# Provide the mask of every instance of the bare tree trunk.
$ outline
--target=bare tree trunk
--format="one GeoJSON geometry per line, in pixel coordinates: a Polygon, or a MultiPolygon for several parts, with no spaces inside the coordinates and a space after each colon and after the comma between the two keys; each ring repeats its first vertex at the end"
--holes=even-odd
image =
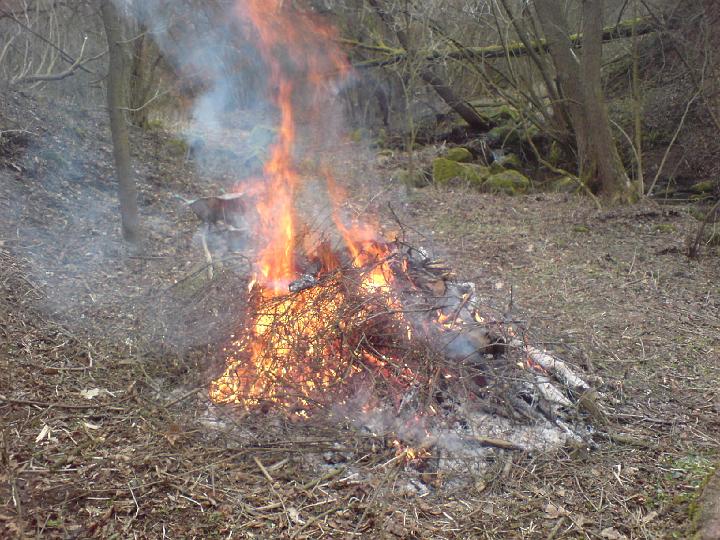
{"type": "Polygon", "coordinates": [[[123,237],[128,241],[134,243],[139,239],[139,231],[140,227],[137,203],[137,193],[131,167],[128,129],[125,114],[127,93],[126,60],[123,50],[122,41],[120,16],[111,0],[102,0],[101,9],[109,50],[109,71],[107,83],[107,101],[113,145],[113,151],[118,187],[123,237]]]}
{"type": "Polygon", "coordinates": [[[636,195],[625,171],[612,135],[602,85],[601,73],[603,0],[583,0],[583,41],[582,58],[578,58],[571,48],[570,29],[561,0],[535,0],[536,11],[546,37],[549,51],[556,69],[558,89],[571,121],[577,146],[579,174],[593,192],[613,201],[630,202],[636,195]]]}
{"type": "MultiPolygon", "coordinates": [[[[602,63],[602,43],[604,0],[583,0],[583,25],[584,43],[581,67],[581,78],[583,85],[587,143],[590,150],[586,155],[585,163],[581,163],[581,171],[588,179],[597,178],[597,193],[607,198],[627,203],[636,198],[637,191],[633,190],[612,135],[603,89],[601,73],[602,63]]],[[[594,182],[588,182],[592,188],[594,182]]]]}

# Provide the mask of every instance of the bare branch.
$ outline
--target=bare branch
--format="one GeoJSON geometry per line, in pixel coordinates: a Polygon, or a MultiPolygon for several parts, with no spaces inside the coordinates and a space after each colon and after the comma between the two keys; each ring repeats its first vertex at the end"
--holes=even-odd
{"type": "MultiPolygon", "coordinates": [[[[14,22],[26,31],[30,33],[54,49],[59,52],[62,58],[67,62],[73,64],[77,61],[73,57],[57,45],[46,38],[25,24],[10,13],[0,8],[0,14],[11,19],[14,22]]],[[[75,69],[80,69],[85,72],[90,74],[94,74],[93,72],[82,65],[75,69]]]]}
{"type": "Polygon", "coordinates": [[[701,96],[701,90],[699,90],[691,97],[686,106],[683,114],[672,138],[665,151],[653,181],[648,189],[647,195],[650,196],[661,174],[671,149],[680,133],[687,117],[691,106],[696,99],[701,96]]]}
{"type": "Polygon", "coordinates": [[[78,57],[74,63],[66,70],[60,73],[48,74],[37,74],[27,76],[11,81],[16,84],[22,84],[39,82],[56,81],[62,80],[72,75],[84,64],[103,56],[106,52],[83,61],[84,52],[87,41],[87,37],[85,37],[78,57]]]}

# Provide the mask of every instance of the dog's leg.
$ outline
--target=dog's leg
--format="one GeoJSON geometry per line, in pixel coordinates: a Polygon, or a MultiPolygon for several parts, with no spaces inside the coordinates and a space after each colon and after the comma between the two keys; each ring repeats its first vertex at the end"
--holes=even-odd
{"type": "Polygon", "coordinates": [[[207,264],[207,272],[209,280],[212,280],[214,276],[213,261],[211,253],[208,247],[207,240],[207,234],[209,231],[209,225],[205,225],[207,226],[202,227],[201,234],[201,241],[207,264]]]}

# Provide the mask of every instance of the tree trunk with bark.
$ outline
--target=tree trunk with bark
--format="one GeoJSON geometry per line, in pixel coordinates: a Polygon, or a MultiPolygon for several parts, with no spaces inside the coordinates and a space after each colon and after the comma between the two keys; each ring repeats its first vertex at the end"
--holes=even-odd
{"type": "Polygon", "coordinates": [[[113,145],[113,151],[118,187],[123,238],[133,244],[139,239],[140,227],[135,180],[133,176],[131,166],[128,128],[125,113],[127,109],[127,60],[123,50],[120,15],[111,0],[102,0],[101,9],[109,50],[109,72],[107,82],[107,102],[113,145]]]}
{"type": "Polygon", "coordinates": [[[583,48],[580,58],[575,54],[570,37],[570,29],[562,2],[558,0],[535,0],[536,13],[546,36],[547,46],[556,69],[558,90],[571,122],[577,146],[579,175],[593,192],[613,202],[631,202],[637,195],[625,171],[612,134],[603,91],[601,75],[603,20],[604,0],[583,0],[583,48]]]}

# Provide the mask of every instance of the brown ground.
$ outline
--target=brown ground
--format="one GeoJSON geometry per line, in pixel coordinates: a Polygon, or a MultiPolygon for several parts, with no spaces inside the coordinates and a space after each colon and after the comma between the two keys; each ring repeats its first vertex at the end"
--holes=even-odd
{"type": "MultiPolygon", "coordinates": [[[[217,345],[237,323],[242,284],[235,275],[245,262],[230,260],[212,283],[203,278],[201,252],[193,239],[196,224],[171,193],[200,194],[191,167],[167,152],[173,143],[164,134],[137,138],[136,158],[148,239],[142,251],[132,253],[119,242],[109,145],[103,111],[91,111],[67,126],[67,111],[13,95],[0,97],[3,125],[31,132],[11,147],[0,145],[0,464],[0,536],[63,538],[606,538],[687,538],[696,516],[698,491],[719,458],[720,271],[717,247],[705,249],[699,262],[684,256],[686,238],[698,227],[687,206],[665,208],[649,203],[626,209],[598,210],[584,200],[563,195],[491,196],[468,191],[424,189],[409,193],[390,183],[368,183],[356,202],[372,201],[390,228],[399,228],[389,216],[389,200],[409,240],[446,259],[459,275],[502,304],[512,295],[515,309],[537,340],[580,368],[603,395],[614,438],[598,433],[599,450],[566,447],[550,454],[499,453],[483,478],[425,477],[430,493],[420,496],[408,481],[421,475],[397,461],[383,436],[370,436],[348,427],[210,407],[204,389],[215,368],[217,345]],[[224,420],[213,423],[210,409],[224,420]]],[[[357,175],[368,173],[355,161],[345,164],[357,175]]]]}

